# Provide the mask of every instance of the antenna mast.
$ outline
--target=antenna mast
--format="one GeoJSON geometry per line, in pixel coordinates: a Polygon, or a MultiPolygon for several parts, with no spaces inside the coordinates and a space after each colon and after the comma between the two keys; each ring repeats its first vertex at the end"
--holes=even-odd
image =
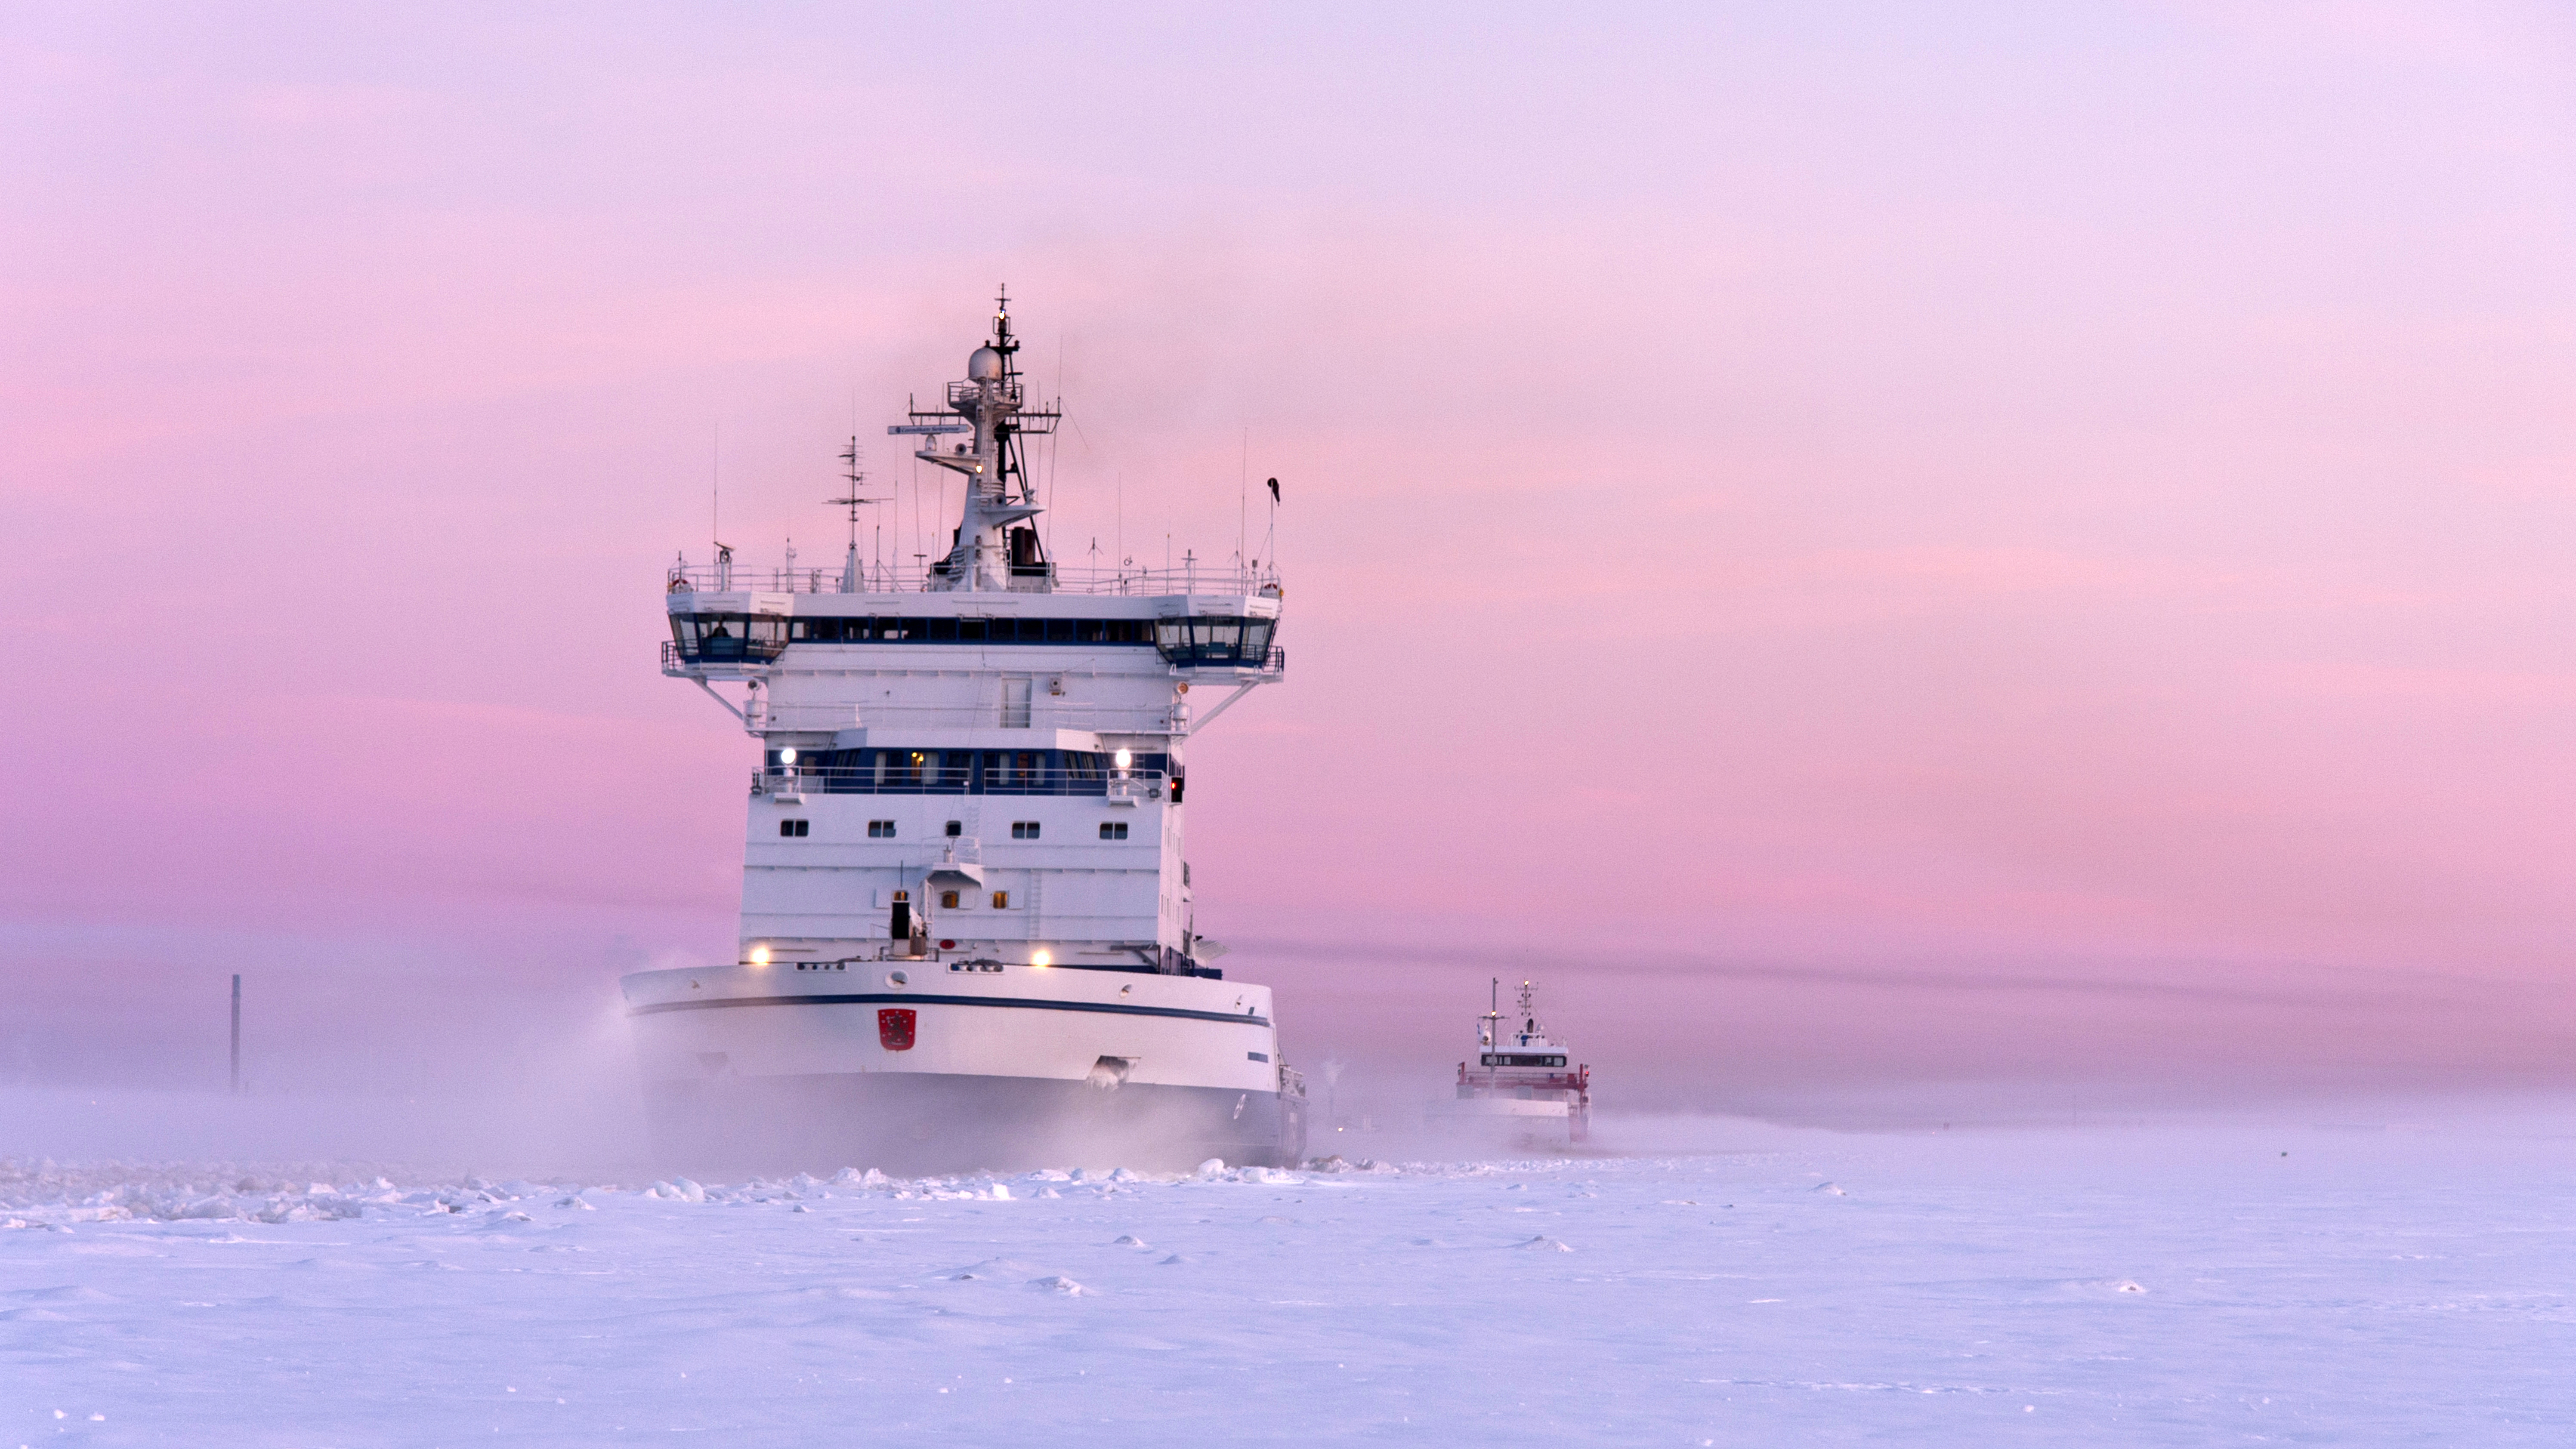
{"type": "Polygon", "coordinates": [[[844,480],[847,486],[843,496],[827,500],[830,505],[847,507],[848,543],[839,591],[846,594],[864,592],[864,580],[856,552],[858,507],[883,501],[860,495],[860,487],[866,476],[861,465],[862,454],[858,437],[853,434],[847,449],[839,456],[845,464],[844,480]]]}

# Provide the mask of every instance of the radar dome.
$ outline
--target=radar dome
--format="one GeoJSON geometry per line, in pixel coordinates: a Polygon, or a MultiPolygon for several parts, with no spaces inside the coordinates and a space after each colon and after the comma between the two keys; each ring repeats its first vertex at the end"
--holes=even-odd
{"type": "Polygon", "coordinates": [[[993,347],[979,347],[970,357],[968,365],[968,380],[978,382],[1000,378],[1002,371],[1002,354],[993,347]]]}

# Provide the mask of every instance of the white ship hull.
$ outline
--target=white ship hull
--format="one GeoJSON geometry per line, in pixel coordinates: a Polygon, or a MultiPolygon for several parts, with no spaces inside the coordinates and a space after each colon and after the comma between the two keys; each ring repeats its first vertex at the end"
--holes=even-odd
{"type": "Polygon", "coordinates": [[[624,980],[657,1146],[665,1157],[715,1170],[814,1171],[873,1166],[896,1173],[1085,1166],[1175,1169],[1215,1156],[1233,1164],[1287,1165],[1303,1157],[1303,1091],[1284,1088],[1266,988],[1192,977],[934,960],[850,963],[830,969],[739,966],[640,973],[624,980]]]}
{"type": "Polygon", "coordinates": [[[1572,1114],[1569,1104],[1562,1100],[1504,1097],[1462,1097],[1433,1101],[1426,1114],[1436,1120],[1485,1121],[1513,1120],[1535,1123],[1546,1120],[1562,1123],[1572,1114]]]}

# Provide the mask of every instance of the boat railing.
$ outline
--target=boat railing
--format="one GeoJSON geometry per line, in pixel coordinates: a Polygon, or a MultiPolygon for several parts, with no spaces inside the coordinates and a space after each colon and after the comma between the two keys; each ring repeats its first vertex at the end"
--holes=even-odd
{"type": "Polygon", "coordinates": [[[917,731],[1009,729],[1031,735],[1030,749],[1053,747],[1050,731],[1061,729],[1107,734],[1169,732],[1169,706],[1126,706],[1055,698],[1041,693],[1033,702],[1025,724],[1003,725],[1005,706],[1000,702],[931,704],[761,702],[757,717],[760,727],[773,731],[816,732],[866,728],[897,731],[917,731]]]}
{"type": "Polygon", "coordinates": [[[786,649],[785,641],[734,638],[704,641],[685,649],[674,640],[664,639],[660,644],[662,669],[667,674],[680,673],[692,668],[713,668],[728,670],[773,663],[786,649]]]}
{"type": "Polygon", "coordinates": [[[1588,1091],[1588,1064],[1565,1069],[1552,1069],[1470,1066],[1461,1062],[1458,1071],[1458,1084],[1463,1087],[1512,1088],[1582,1092],[1588,1091]]]}
{"type": "Polygon", "coordinates": [[[877,770],[869,767],[765,768],[752,773],[750,790],[753,795],[847,794],[1045,796],[1090,796],[1117,799],[1160,799],[1167,785],[1166,775],[1156,770],[1100,771],[1046,768],[1002,774],[973,767],[927,764],[913,770],[877,770]]]}
{"type": "MultiPolygon", "coordinates": [[[[1156,568],[1044,564],[1039,571],[1009,570],[1005,592],[1159,597],[1185,594],[1277,597],[1282,587],[1276,568],[1240,566],[1230,561],[1222,565],[1191,563],[1178,567],[1156,568]]],[[[665,587],[669,593],[910,594],[943,590],[947,579],[934,562],[906,566],[862,563],[855,577],[845,579],[842,567],[795,566],[763,568],[737,564],[697,565],[676,563],[665,570],[665,587]]]]}

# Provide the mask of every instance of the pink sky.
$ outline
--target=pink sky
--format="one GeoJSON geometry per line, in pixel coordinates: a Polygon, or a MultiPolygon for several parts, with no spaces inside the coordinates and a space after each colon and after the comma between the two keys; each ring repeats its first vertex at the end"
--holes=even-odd
{"type": "Polygon", "coordinates": [[[0,1070],[66,1071],[67,1043],[151,1039],[135,997],[264,969],[352,1006],[402,974],[602,990],[624,963],[730,953],[747,741],[653,661],[662,562],[706,547],[709,467],[720,460],[730,542],[829,553],[834,453],[955,373],[1005,278],[1036,369],[1080,421],[1060,449],[1056,552],[1126,549],[1234,550],[1240,461],[1283,480],[1291,674],[1197,743],[1192,813],[1203,928],[1242,944],[1228,965],[1278,985],[1299,1052],[1445,1063],[1486,974],[1548,972],[1587,1053],[1679,1097],[1890,1076],[2075,1071],[2117,1055],[2144,1073],[2517,1082],[2565,1072],[2576,794],[2569,560],[2576,541],[2576,23],[2545,5],[1946,7],[1781,4],[1572,16],[1566,9],[1155,11],[578,8],[15,7],[0,38],[0,524],[17,682],[1,694],[0,966],[29,1002],[0,1070]]]}

